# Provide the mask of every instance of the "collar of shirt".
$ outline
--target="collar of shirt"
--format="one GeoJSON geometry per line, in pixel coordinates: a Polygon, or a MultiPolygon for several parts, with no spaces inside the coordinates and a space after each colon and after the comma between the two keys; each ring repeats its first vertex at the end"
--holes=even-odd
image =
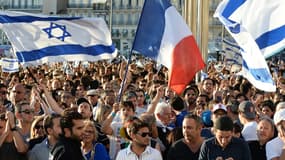
{"type": "MultiPolygon", "coordinates": [[[[126,152],[128,156],[129,155],[132,154],[137,154],[135,153],[131,150],[131,148],[132,142],[127,148],[126,152]]],[[[146,154],[150,154],[151,152],[150,148],[148,147],[150,146],[147,146],[144,151],[140,156],[146,154]]]]}

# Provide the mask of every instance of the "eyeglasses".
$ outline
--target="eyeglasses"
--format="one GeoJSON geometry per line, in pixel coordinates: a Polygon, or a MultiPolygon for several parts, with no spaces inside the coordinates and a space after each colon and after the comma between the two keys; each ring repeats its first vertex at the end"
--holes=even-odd
{"type": "Polygon", "coordinates": [[[30,109],[32,110],[27,110],[29,109],[25,110],[24,110],[19,113],[31,114],[34,114],[34,110],[30,109]]]}
{"type": "Polygon", "coordinates": [[[35,125],[35,127],[33,128],[38,129],[43,129],[43,125],[35,125]]]}
{"type": "Polygon", "coordinates": [[[151,133],[147,132],[142,132],[144,133],[137,133],[137,135],[139,135],[144,138],[144,137],[149,136],[147,137],[151,137],[151,133]]]}

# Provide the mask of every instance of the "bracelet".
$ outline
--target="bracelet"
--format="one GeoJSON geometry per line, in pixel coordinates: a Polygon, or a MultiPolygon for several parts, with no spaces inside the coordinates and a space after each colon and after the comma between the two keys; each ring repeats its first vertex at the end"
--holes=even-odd
{"type": "Polygon", "coordinates": [[[111,117],[114,118],[116,116],[116,112],[111,112],[111,117]]]}
{"type": "Polygon", "coordinates": [[[10,129],[13,133],[13,131],[17,131],[17,127],[16,126],[10,129]]]}

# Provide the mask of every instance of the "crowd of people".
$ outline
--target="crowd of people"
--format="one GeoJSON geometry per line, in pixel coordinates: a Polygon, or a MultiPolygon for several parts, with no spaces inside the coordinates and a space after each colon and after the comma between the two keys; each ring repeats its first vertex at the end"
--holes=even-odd
{"type": "Polygon", "coordinates": [[[280,60],[270,61],[269,65],[277,86],[277,91],[273,93],[265,92],[257,89],[249,82],[226,65],[222,68],[217,69],[216,65],[221,63],[211,62],[204,71],[208,75],[199,82],[191,81],[182,94],[178,95],[167,86],[168,80],[168,71],[166,67],[156,65],[154,61],[137,57],[129,66],[124,60],[102,61],[76,64],[72,62],[48,64],[34,67],[22,68],[16,73],[1,73],[0,94],[0,159],[11,160],[132,160],[140,159],[149,160],[182,160],[186,159],[201,160],[283,160],[285,156],[285,81],[283,74],[285,65],[280,60]],[[125,84],[121,85],[125,76],[125,84]]]}

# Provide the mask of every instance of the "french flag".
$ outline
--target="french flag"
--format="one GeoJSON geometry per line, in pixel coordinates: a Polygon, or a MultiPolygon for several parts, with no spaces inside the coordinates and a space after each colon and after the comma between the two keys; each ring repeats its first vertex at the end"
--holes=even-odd
{"type": "Polygon", "coordinates": [[[168,86],[172,89],[178,94],[181,94],[190,81],[191,81],[197,72],[204,68],[205,64],[201,56],[201,54],[192,33],[184,20],[174,7],[170,4],[169,0],[145,0],[145,1],[133,46],[133,50],[137,51],[144,55],[156,60],[158,63],[162,64],[168,68],[169,72],[169,77],[168,86]]]}

